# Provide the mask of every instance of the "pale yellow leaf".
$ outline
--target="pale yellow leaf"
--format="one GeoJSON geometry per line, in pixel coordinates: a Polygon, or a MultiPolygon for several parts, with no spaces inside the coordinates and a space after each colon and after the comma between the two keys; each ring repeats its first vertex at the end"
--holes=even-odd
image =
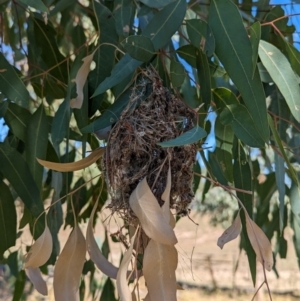
{"type": "Polygon", "coordinates": [[[42,277],[41,273],[39,268],[32,268],[30,267],[25,269],[26,274],[30,280],[33,284],[36,290],[41,294],[46,296],[48,293],[48,291],[46,283],[42,277]]]}
{"type": "Polygon", "coordinates": [[[223,232],[223,233],[219,238],[217,244],[221,249],[222,249],[225,244],[235,239],[240,233],[242,227],[241,222],[241,220],[239,214],[237,214],[237,215],[231,226],[223,232]]]}
{"type": "Polygon", "coordinates": [[[117,274],[117,279],[116,283],[119,296],[121,301],[132,301],[132,296],[128,285],[127,276],[128,267],[131,260],[135,238],[138,232],[138,227],[135,233],[131,239],[131,242],[130,246],[126,252],[124,253],[122,261],[120,265],[120,267],[117,274]]]}
{"type": "Polygon", "coordinates": [[[49,169],[61,172],[67,172],[80,170],[85,168],[96,162],[103,155],[105,151],[105,148],[97,148],[91,152],[89,156],[83,159],[76,162],[68,163],[58,163],[42,160],[37,158],[37,161],[43,166],[49,169]]]}
{"type": "Polygon", "coordinates": [[[148,184],[145,177],[137,186],[135,190],[132,193],[129,200],[131,208],[138,218],[144,231],[148,237],[154,240],[163,244],[173,245],[177,243],[177,239],[174,232],[172,228],[167,221],[164,215],[163,211],[159,205],[148,184]]]}
{"type": "Polygon", "coordinates": [[[162,195],[161,198],[164,202],[163,207],[162,206],[164,214],[168,222],[170,219],[170,200],[171,182],[171,168],[169,164],[168,174],[167,177],[167,181],[165,190],[162,195]]]}
{"type": "Polygon", "coordinates": [[[102,272],[109,277],[113,279],[116,279],[118,271],[118,268],[116,267],[107,260],[101,252],[94,237],[93,230],[93,225],[94,215],[98,205],[98,199],[93,208],[88,225],[86,235],[86,247],[91,259],[96,265],[100,270],[102,272]]]}
{"type": "Polygon", "coordinates": [[[86,245],[84,237],[78,225],[76,225],[73,230],[68,239],[62,251],[57,260],[54,270],[53,284],[54,290],[55,301],[74,301],[79,299],[79,286],[80,278],[85,260],[86,250],[86,245]]]}
{"type": "Polygon", "coordinates": [[[83,91],[84,86],[87,79],[87,77],[90,71],[90,66],[93,60],[94,53],[95,53],[97,49],[89,55],[82,59],[83,63],[79,69],[76,76],[75,80],[76,84],[76,89],[77,97],[73,99],[71,99],[70,103],[70,107],[73,108],[80,109],[82,106],[84,96],[83,91]]]}
{"type": "Polygon", "coordinates": [[[273,259],[272,248],[271,244],[269,240],[263,231],[258,227],[254,221],[249,218],[251,217],[246,216],[246,227],[248,236],[251,244],[256,254],[257,258],[258,261],[269,271],[271,271],[273,266],[273,259]]]}
{"type": "Polygon", "coordinates": [[[53,245],[52,236],[49,229],[47,225],[46,225],[43,233],[42,234],[35,242],[31,247],[25,258],[25,268],[36,268],[45,264],[50,257],[52,250],[53,245]]]}
{"type": "Polygon", "coordinates": [[[168,301],[177,301],[176,297],[177,285],[175,273],[177,267],[178,261],[178,254],[176,248],[172,246],[159,243],[151,239],[144,252],[143,267],[143,273],[147,286],[149,295],[151,300],[168,301]]]}
{"type": "Polygon", "coordinates": [[[168,222],[169,220],[169,224],[174,230],[176,223],[176,221],[171,211],[170,210],[170,201],[171,183],[171,170],[170,163],[169,161],[169,166],[167,180],[166,187],[164,192],[161,197],[161,199],[165,202],[162,207],[163,212],[165,217],[168,222]]]}

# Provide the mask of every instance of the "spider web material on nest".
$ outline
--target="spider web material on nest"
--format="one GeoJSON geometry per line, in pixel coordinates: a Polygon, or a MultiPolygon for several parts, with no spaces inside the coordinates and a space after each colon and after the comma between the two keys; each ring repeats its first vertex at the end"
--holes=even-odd
{"type": "Polygon", "coordinates": [[[111,131],[107,146],[106,154],[103,158],[103,166],[106,173],[106,178],[112,200],[109,206],[113,212],[118,212],[124,219],[129,220],[136,219],[129,205],[129,197],[140,181],[145,177],[159,204],[163,204],[161,196],[165,189],[169,165],[168,158],[170,158],[172,175],[171,198],[170,207],[175,208],[177,213],[184,212],[193,197],[192,183],[193,179],[193,173],[192,169],[195,159],[197,149],[196,144],[190,144],[185,146],[164,148],[156,144],[176,138],[194,127],[194,123],[196,119],[196,112],[191,109],[180,99],[162,85],[162,81],[155,72],[147,68],[145,76],[133,88],[127,108],[123,112],[119,120],[111,131]]]}

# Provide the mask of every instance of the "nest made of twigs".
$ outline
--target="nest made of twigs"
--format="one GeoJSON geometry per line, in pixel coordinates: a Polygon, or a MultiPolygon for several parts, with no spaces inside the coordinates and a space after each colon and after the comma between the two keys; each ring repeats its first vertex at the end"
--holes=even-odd
{"type": "Polygon", "coordinates": [[[129,221],[136,218],[129,205],[129,197],[142,179],[146,176],[149,186],[161,206],[163,204],[161,196],[165,189],[170,159],[172,179],[170,207],[176,209],[177,214],[184,214],[193,197],[193,191],[192,187],[193,175],[192,167],[195,162],[197,144],[190,144],[185,146],[164,148],[156,144],[176,138],[194,127],[196,116],[195,111],[191,109],[179,98],[162,85],[162,81],[153,70],[147,69],[143,78],[133,87],[128,106],[123,112],[119,120],[112,129],[108,140],[106,152],[103,162],[107,182],[111,196],[111,202],[109,206],[113,212],[118,212],[125,220],[129,221]],[[147,99],[140,101],[143,97],[147,99]]]}

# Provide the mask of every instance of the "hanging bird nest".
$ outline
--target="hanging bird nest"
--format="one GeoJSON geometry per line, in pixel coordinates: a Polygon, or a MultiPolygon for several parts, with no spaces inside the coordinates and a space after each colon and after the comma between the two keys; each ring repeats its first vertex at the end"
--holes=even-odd
{"type": "Polygon", "coordinates": [[[129,197],[140,181],[146,177],[148,184],[161,207],[164,202],[160,198],[165,189],[169,165],[169,159],[172,173],[172,179],[170,207],[176,210],[177,214],[185,213],[193,198],[193,173],[192,169],[195,162],[197,148],[195,144],[164,148],[158,145],[158,143],[174,139],[195,126],[196,112],[190,108],[179,98],[162,85],[162,81],[152,69],[146,69],[142,78],[133,88],[127,108],[123,112],[119,120],[112,129],[108,140],[106,154],[103,158],[103,168],[106,174],[107,185],[110,189],[111,201],[109,206],[113,212],[118,212],[125,220],[129,222],[136,218],[129,205],[129,197]]]}

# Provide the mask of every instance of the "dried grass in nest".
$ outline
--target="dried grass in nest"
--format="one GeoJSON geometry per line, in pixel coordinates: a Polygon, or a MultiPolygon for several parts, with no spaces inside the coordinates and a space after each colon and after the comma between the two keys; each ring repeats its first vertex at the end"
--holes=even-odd
{"type": "Polygon", "coordinates": [[[140,181],[145,177],[152,191],[161,206],[163,202],[161,196],[165,189],[169,165],[168,158],[170,158],[172,181],[170,207],[175,209],[178,214],[185,212],[193,197],[192,183],[193,177],[192,167],[195,162],[196,150],[196,145],[192,144],[178,147],[163,148],[156,143],[170,140],[193,128],[196,117],[196,113],[185,105],[183,101],[171,93],[167,88],[163,87],[161,80],[154,71],[147,69],[146,76],[133,88],[128,106],[123,112],[119,120],[111,131],[103,164],[112,200],[109,206],[113,212],[118,212],[125,220],[133,222],[135,217],[129,206],[129,197],[140,181]],[[139,100],[148,92],[149,96],[138,105],[139,100]]]}

